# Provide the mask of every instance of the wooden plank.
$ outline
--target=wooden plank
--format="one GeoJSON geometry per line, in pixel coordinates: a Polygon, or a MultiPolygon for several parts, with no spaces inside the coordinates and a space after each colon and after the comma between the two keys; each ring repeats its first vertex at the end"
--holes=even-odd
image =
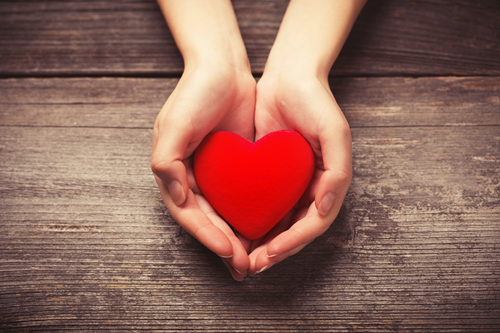
{"type": "Polygon", "coordinates": [[[411,74],[420,76],[429,75],[497,75],[500,68],[498,57],[500,45],[500,2],[462,0],[461,1],[437,0],[424,2],[389,0],[387,1],[369,1],[359,17],[347,42],[333,69],[333,75],[402,75],[411,74]]]}
{"type": "Polygon", "coordinates": [[[451,126],[500,125],[500,77],[434,77],[408,78],[372,78],[330,79],[330,86],[351,127],[412,126],[451,126]]]}
{"type": "Polygon", "coordinates": [[[136,2],[50,2],[0,3],[2,16],[1,23],[1,53],[2,63],[1,71],[5,76],[29,74],[48,75],[65,75],[102,73],[106,74],[127,73],[160,73],[163,66],[167,66],[162,73],[178,73],[182,71],[183,65],[182,60],[159,9],[154,1],[136,2]]]}
{"type": "Polygon", "coordinates": [[[152,128],[158,113],[177,83],[179,79],[168,79],[108,78],[70,78],[54,79],[10,79],[0,80],[0,125],[29,126],[50,126],[117,127],[140,128],[152,128]]]}
{"type": "Polygon", "coordinates": [[[239,283],[232,280],[220,260],[181,230],[165,209],[149,169],[151,130],[139,128],[75,128],[2,126],[0,135],[0,329],[21,331],[144,330],[230,332],[316,331],[320,332],[361,331],[387,332],[432,330],[437,332],[470,331],[494,332],[500,329],[499,239],[500,235],[500,181],[498,174],[500,159],[500,126],[353,128],[354,180],[340,215],[330,230],[297,255],[268,271],[239,283]]]}
{"type": "MultiPolygon", "coordinates": [[[[331,87],[352,128],[354,179],[340,214],[331,228],[303,251],[269,271],[238,283],[232,280],[222,262],[178,226],[163,205],[149,167],[152,124],[163,103],[174,88],[182,69],[182,60],[154,1],[88,2],[0,2],[0,76],[166,76],[170,78],[96,78],[0,79],[0,327],[0,331],[145,331],[264,332],[288,331],[341,332],[349,331],[414,332],[500,331],[500,196],[500,142],[499,55],[500,2],[444,1],[421,2],[385,0],[368,2],[331,74],[350,78],[330,78],[331,87]],[[467,77],[439,77],[456,73],[467,77]]],[[[260,74],[288,1],[233,1],[255,74],[260,74]]]]}
{"type": "MultiPolygon", "coordinates": [[[[0,81],[0,126],[33,126],[98,127],[152,128],[157,114],[177,83],[178,79],[100,78],[71,78],[57,79],[5,79],[0,81]]],[[[476,125],[500,125],[500,77],[436,77],[414,78],[373,78],[330,78],[330,87],[352,127],[409,126],[453,126],[476,125]]]]}
{"type": "MultiPolygon", "coordinates": [[[[53,2],[47,1],[25,2],[1,2],[0,8],[0,76],[84,76],[91,75],[166,76],[179,75],[183,69],[183,62],[156,3],[152,0],[134,2],[53,2]]],[[[497,1],[458,1],[438,0],[427,2],[382,0],[368,2],[332,71],[334,76],[404,75],[500,75],[499,53],[500,5],[497,1]]],[[[254,73],[262,73],[266,59],[275,37],[288,2],[287,0],[260,1],[233,1],[254,73]]]]}
{"type": "MultiPolygon", "coordinates": [[[[3,61],[0,65],[1,76],[36,75],[80,75],[84,74],[113,75],[179,75],[183,69],[183,61],[161,13],[155,1],[148,0],[136,2],[62,2],[0,3],[0,57],[3,61]]],[[[266,58],[276,34],[288,1],[278,0],[273,2],[261,1],[254,2],[243,1],[235,2],[235,8],[239,15],[252,22],[242,23],[243,33],[248,43],[254,68],[263,68],[266,58]]]]}

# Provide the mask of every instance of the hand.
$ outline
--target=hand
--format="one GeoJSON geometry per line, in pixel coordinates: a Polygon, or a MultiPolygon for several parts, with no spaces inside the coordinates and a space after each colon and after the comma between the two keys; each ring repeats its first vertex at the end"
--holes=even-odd
{"type": "Polygon", "coordinates": [[[327,230],[337,215],[351,182],[352,174],[352,146],[349,126],[333,96],[329,88],[328,79],[329,72],[343,45],[355,20],[366,0],[317,0],[312,3],[304,1],[291,0],[266,64],[263,75],[257,86],[257,96],[255,116],[256,140],[270,132],[283,129],[292,129],[298,131],[310,144],[315,154],[316,164],[315,172],[311,181],[303,196],[292,210],[262,239],[251,244],[249,275],[261,272],[299,251],[327,230]]]}
{"type": "Polygon", "coordinates": [[[298,252],[327,230],[337,215],[350,184],[352,175],[351,149],[352,145],[349,126],[333,96],[327,82],[313,76],[295,75],[288,73],[277,78],[262,77],[257,86],[257,98],[255,118],[256,140],[271,132],[284,129],[293,129],[300,133],[310,144],[315,155],[316,165],[314,175],[305,193],[298,203],[260,242],[250,255],[250,275],[266,269],[298,252]]]}
{"type": "Polygon", "coordinates": [[[152,166],[164,203],[175,220],[186,230],[212,251],[221,256],[235,278],[239,280],[244,277],[249,265],[249,261],[246,251],[231,229],[216,213],[200,192],[193,175],[192,162],[193,152],[207,134],[216,130],[224,130],[234,132],[253,142],[254,126],[255,80],[250,73],[237,73],[220,65],[203,67],[190,71],[185,71],[177,86],[170,96],[159,114],[155,123],[153,135],[152,166]]]}
{"type": "Polygon", "coordinates": [[[217,1],[192,1],[158,0],[168,24],[185,62],[185,68],[182,78],[160,113],[155,124],[151,164],[165,204],[176,221],[202,243],[223,258],[235,279],[242,280],[246,274],[261,271],[297,252],[326,230],[337,215],[351,180],[351,142],[349,128],[328,87],[328,73],[344,42],[365,0],[317,0],[313,4],[303,1],[291,1],[258,86],[257,106],[255,102],[255,81],[251,75],[249,63],[236,19],[229,0],[217,1]],[[309,141],[316,155],[316,172],[306,192],[295,208],[263,239],[251,242],[232,232],[231,228],[218,216],[199,191],[192,172],[192,154],[203,138],[212,130],[229,130],[253,141],[253,113],[255,105],[255,123],[257,139],[274,130],[290,128],[298,131],[309,141]]]}
{"type": "Polygon", "coordinates": [[[174,219],[186,230],[208,248],[220,256],[228,267],[235,279],[242,280],[246,275],[249,265],[249,259],[242,242],[247,243],[245,239],[240,240],[227,224],[219,217],[201,193],[194,178],[192,166],[192,156],[195,149],[209,132],[219,130],[232,131],[253,142],[254,136],[255,80],[251,74],[250,65],[230,0],[214,1],[193,1],[157,0],[184,60],[185,66],[183,74],[177,86],[168,99],[158,116],[154,126],[151,163],[164,203],[174,219]]]}

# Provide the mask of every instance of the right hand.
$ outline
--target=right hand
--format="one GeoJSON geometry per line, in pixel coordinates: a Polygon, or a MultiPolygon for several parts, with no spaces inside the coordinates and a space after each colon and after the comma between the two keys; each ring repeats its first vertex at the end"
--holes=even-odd
{"type": "Polygon", "coordinates": [[[279,130],[290,129],[297,131],[309,142],[315,157],[315,170],[311,182],[302,197],[283,219],[261,240],[251,243],[255,247],[250,254],[250,275],[264,271],[276,264],[300,251],[328,229],[338,214],[349,187],[352,176],[352,142],[349,126],[328,85],[327,73],[318,78],[314,72],[303,71],[297,66],[279,72],[276,76],[269,74],[263,75],[258,84],[255,117],[256,141],[269,133],[279,130]]]}

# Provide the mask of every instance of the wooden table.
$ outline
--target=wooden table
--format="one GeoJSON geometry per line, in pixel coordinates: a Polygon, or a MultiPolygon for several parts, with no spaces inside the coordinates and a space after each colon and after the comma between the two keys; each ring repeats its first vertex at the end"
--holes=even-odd
{"type": "MultiPolygon", "coordinates": [[[[182,74],[183,63],[155,1],[61,2],[0,2],[0,330],[8,332],[54,331],[134,331],[277,332],[281,331],[342,332],[500,332],[500,1],[370,1],[364,9],[342,53],[331,72],[331,88],[352,127],[354,179],[339,216],[329,230],[301,252],[268,271],[239,283],[233,280],[219,259],[181,229],[166,211],[149,166],[153,121],[182,74]]],[[[256,78],[260,76],[288,1],[233,1],[256,78]]]]}

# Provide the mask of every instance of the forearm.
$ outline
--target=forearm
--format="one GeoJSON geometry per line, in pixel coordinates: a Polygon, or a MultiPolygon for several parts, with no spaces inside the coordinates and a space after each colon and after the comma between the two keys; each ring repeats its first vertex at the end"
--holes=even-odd
{"type": "Polygon", "coordinates": [[[238,70],[250,71],[250,67],[245,48],[230,0],[158,0],[159,5],[165,17],[173,36],[185,62],[186,70],[202,65],[223,65],[238,70]]]}
{"type": "Polygon", "coordinates": [[[275,42],[269,56],[264,73],[277,71],[281,73],[280,68],[287,69],[293,68],[296,70],[314,74],[319,77],[326,77],[338,55],[354,23],[366,0],[315,0],[311,1],[301,0],[291,0],[282,23],[275,42]]]}

